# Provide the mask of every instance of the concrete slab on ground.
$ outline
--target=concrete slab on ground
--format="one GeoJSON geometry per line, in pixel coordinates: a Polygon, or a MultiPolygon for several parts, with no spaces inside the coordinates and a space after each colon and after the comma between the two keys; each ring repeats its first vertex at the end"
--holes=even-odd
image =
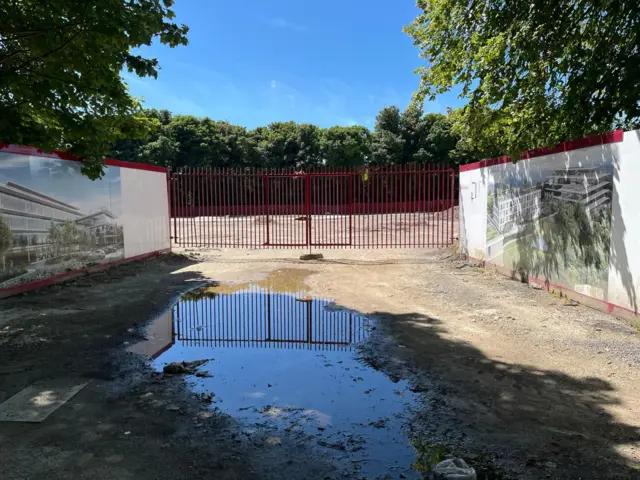
{"type": "Polygon", "coordinates": [[[43,421],[51,414],[72,398],[86,386],[88,382],[80,383],[75,379],[66,378],[37,382],[23,389],[0,405],[0,422],[21,422],[38,423],[43,421]]]}

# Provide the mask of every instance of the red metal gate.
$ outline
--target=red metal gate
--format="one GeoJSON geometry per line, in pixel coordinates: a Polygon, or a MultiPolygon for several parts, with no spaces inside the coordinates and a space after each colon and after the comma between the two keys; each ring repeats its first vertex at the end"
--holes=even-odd
{"type": "Polygon", "coordinates": [[[310,170],[304,172],[288,170],[185,168],[171,174],[169,183],[172,219],[172,239],[175,246],[232,247],[248,248],[271,247],[289,248],[310,247],[367,248],[410,247],[443,247],[451,244],[457,236],[457,217],[455,205],[455,169],[435,165],[403,165],[310,170]]]}

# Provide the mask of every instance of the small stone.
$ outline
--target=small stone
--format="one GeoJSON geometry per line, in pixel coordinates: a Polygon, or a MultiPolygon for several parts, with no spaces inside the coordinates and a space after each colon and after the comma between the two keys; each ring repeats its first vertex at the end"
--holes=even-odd
{"type": "Polygon", "coordinates": [[[179,411],[180,409],[180,407],[174,404],[169,404],[171,405],[168,405],[164,408],[168,411],[179,411]]]}
{"type": "Polygon", "coordinates": [[[322,254],[304,254],[300,256],[300,260],[308,261],[309,260],[320,260],[324,258],[322,254]]]}
{"type": "Polygon", "coordinates": [[[548,468],[553,469],[557,468],[557,464],[549,461],[544,463],[544,466],[548,468]]]}

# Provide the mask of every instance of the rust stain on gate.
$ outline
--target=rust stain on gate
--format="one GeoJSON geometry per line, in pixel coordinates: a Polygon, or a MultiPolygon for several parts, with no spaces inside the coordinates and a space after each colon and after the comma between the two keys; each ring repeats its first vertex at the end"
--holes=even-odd
{"type": "Polygon", "coordinates": [[[258,248],[330,247],[339,248],[442,247],[452,244],[456,235],[455,226],[456,171],[452,168],[429,164],[420,165],[352,167],[301,171],[283,170],[184,168],[171,174],[169,187],[171,206],[172,242],[179,246],[258,248]]]}

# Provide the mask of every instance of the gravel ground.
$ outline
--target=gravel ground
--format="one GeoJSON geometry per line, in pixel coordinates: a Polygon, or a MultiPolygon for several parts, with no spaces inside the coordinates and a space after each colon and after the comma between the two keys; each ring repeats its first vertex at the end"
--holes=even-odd
{"type": "Polygon", "coordinates": [[[299,261],[301,251],[255,250],[189,250],[182,256],[171,256],[111,270],[47,290],[0,301],[0,402],[37,380],[71,376],[92,380],[80,394],[40,425],[0,424],[2,478],[17,479],[207,478],[340,479],[344,472],[322,451],[285,433],[258,428],[248,437],[238,430],[233,418],[211,417],[181,378],[163,379],[138,357],[126,353],[127,346],[142,338],[143,324],[174,301],[178,294],[212,279],[232,288],[262,282],[270,275],[278,279],[277,291],[296,291],[303,286],[308,295],[336,300],[336,305],[376,317],[379,327],[361,350],[362,360],[394,381],[407,380],[419,401],[406,420],[413,437],[501,472],[504,478],[533,479],[640,479],[640,358],[640,337],[634,325],[461,262],[449,252],[430,250],[325,250],[323,261],[299,261]],[[282,444],[274,449],[264,440],[280,434],[282,444]],[[272,275],[286,269],[288,275],[272,275]]]}
{"type": "Polygon", "coordinates": [[[459,260],[449,252],[421,250],[386,250],[324,251],[324,261],[301,262],[292,253],[275,251],[191,251],[201,263],[194,267],[205,276],[222,281],[251,282],[281,267],[303,268],[315,272],[305,280],[311,295],[335,299],[342,306],[382,318],[379,340],[369,355],[374,364],[392,376],[412,381],[426,391],[422,410],[411,422],[417,435],[424,434],[431,442],[446,445],[448,449],[486,457],[515,478],[640,478],[640,398],[637,394],[640,375],[640,335],[633,324],[571,302],[494,273],[490,273],[459,260]]]}

